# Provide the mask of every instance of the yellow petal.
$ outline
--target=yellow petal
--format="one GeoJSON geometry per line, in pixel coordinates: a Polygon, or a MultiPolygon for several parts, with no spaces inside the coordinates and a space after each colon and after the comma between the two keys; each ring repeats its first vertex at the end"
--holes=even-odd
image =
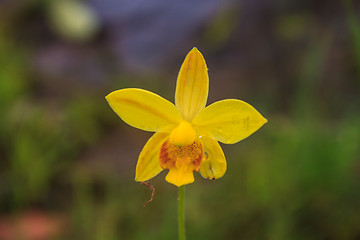
{"type": "Polygon", "coordinates": [[[157,132],[159,131],[168,132],[178,124],[183,119],[175,106],[170,102],[156,94],[142,89],[129,88],[115,91],[106,96],[106,99],[111,107],[123,121],[132,126],[143,130],[157,132]]]}
{"type": "Polygon", "coordinates": [[[194,47],[188,54],[185,59],[182,65],[178,75],[175,97],[175,104],[181,113],[185,120],[190,121],[195,117],[197,113],[205,107],[207,101],[209,84],[207,68],[205,61],[201,53],[194,47]]]}
{"type": "Polygon", "coordinates": [[[202,177],[207,178],[213,180],[220,178],[225,174],[227,167],[227,165],[225,157],[223,152],[218,142],[210,138],[205,137],[201,137],[204,145],[204,158],[201,166],[199,171],[202,176],[202,177]]]}
{"type": "Polygon", "coordinates": [[[154,177],[158,174],[163,170],[160,165],[159,160],[159,151],[161,146],[166,139],[170,135],[167,133],[155,133],[147,142],[144,147],[139,156],[136,168],[136,173],[135,180],[139,182],[146,181],[154,177]]]}
{"type": "Polygon", "coordinates": [[[192,122],[195,127],[195,129],[199,135],[211,137],[216,140],[227,144],[231,144],[240,141],[249,136],[268,121],[253,107],[245,102],[234,99],[228,99],[213,103],[204,109],[194,118],[192,122]]]}

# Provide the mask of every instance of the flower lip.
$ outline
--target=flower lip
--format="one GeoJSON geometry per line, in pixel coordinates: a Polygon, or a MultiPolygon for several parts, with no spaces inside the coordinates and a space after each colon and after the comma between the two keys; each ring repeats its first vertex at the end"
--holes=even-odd
{"type": "Polygon", "coordinates": [[[166,178],[167,181],[177,186],[180,186],[194,182],[193,171],[199,171],[202,163],[204,154],[204,150],[202,141],[197,137],[192,144],[185,146],[181,146],[181,147],[171,144],[169,140],[166,140],[162,145],[160,149],[159,156],[159,160],[160,166],[164,169],[169,169],[169,172],[166,178]]]}

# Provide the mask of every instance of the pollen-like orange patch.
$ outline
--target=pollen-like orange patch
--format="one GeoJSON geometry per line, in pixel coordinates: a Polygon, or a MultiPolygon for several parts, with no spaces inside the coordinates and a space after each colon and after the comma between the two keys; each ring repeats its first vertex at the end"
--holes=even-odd
{"type": "Polygon", "coordinates": [[[196,139],[192,144],[185,146],[176,146],[172,144],[167,139],[163,144],[160,149],[159,156],[160,166],[164,169],[182,169],[182,171],[187,172],[199,171],[201,165],[204,152],[203,147],[202,141],[200,139],[196,139]]]}

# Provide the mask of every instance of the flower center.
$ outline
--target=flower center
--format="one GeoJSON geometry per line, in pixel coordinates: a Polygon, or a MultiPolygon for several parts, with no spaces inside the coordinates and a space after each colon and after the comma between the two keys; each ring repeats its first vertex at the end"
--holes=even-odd
{"type": "Polygon", "coordinates": [[[178,146],[186,146],[192,144],[195,140],[196,136],[197,136],[195,131],[190,123],[186,121],[181,121],[179,125],[174,129],[172,131],[170,134],[169,140],[171,144],[178,146]]]}
{"type": "Polygon", "coordinates": [[[192,144],[184,146],[179,146],[172,144],[169,137],[169,140],[166,140],[162,145],[160,149],[159,158],[160,166],[164,169],[169,169],[169,172],[166,178],[167,181],[177,186],[181,186],[190,183],[194,182],[193,171],[199,171],[202,161],[204,152],[203,147],[202,141],[198,138],[195,139],[192,144]]]}

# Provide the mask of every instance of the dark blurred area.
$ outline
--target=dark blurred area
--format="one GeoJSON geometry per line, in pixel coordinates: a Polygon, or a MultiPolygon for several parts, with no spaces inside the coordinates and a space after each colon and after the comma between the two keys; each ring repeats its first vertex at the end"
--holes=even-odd
{"type": "Polygon", "coordinates": [[[238,98],[251,104],[270,121],[254,135],[236,145],[222,145],[228,162],[228,170],[223,178],[213,182],[203,179],[197,173],[195,183],[187,186],[186,201],[187,235],[191,239],[346,240],[360,240],[360,2],[352,0],[329,1],[205,0],[166,1],[126,0],[32,0],[24,1],[2,0],[0,4],[0,240],[86,239],[91,240],[134,239],[175,239],[177,234],[176,215],[177,188],[165,182],[163,172],[151,181],[156,190],[155,199],[144,208],[143,204],[151,197],[151,191],[133,180],[138,154],[151,134],[126,126],[108,106],[104,98],[109,92],[126,87],[138,87],[155,92],[173,102],[177,74],[185,55],[195,46],[202,52],[208,64],[210,81],[209,103],[226,98],[238,98]]]}

